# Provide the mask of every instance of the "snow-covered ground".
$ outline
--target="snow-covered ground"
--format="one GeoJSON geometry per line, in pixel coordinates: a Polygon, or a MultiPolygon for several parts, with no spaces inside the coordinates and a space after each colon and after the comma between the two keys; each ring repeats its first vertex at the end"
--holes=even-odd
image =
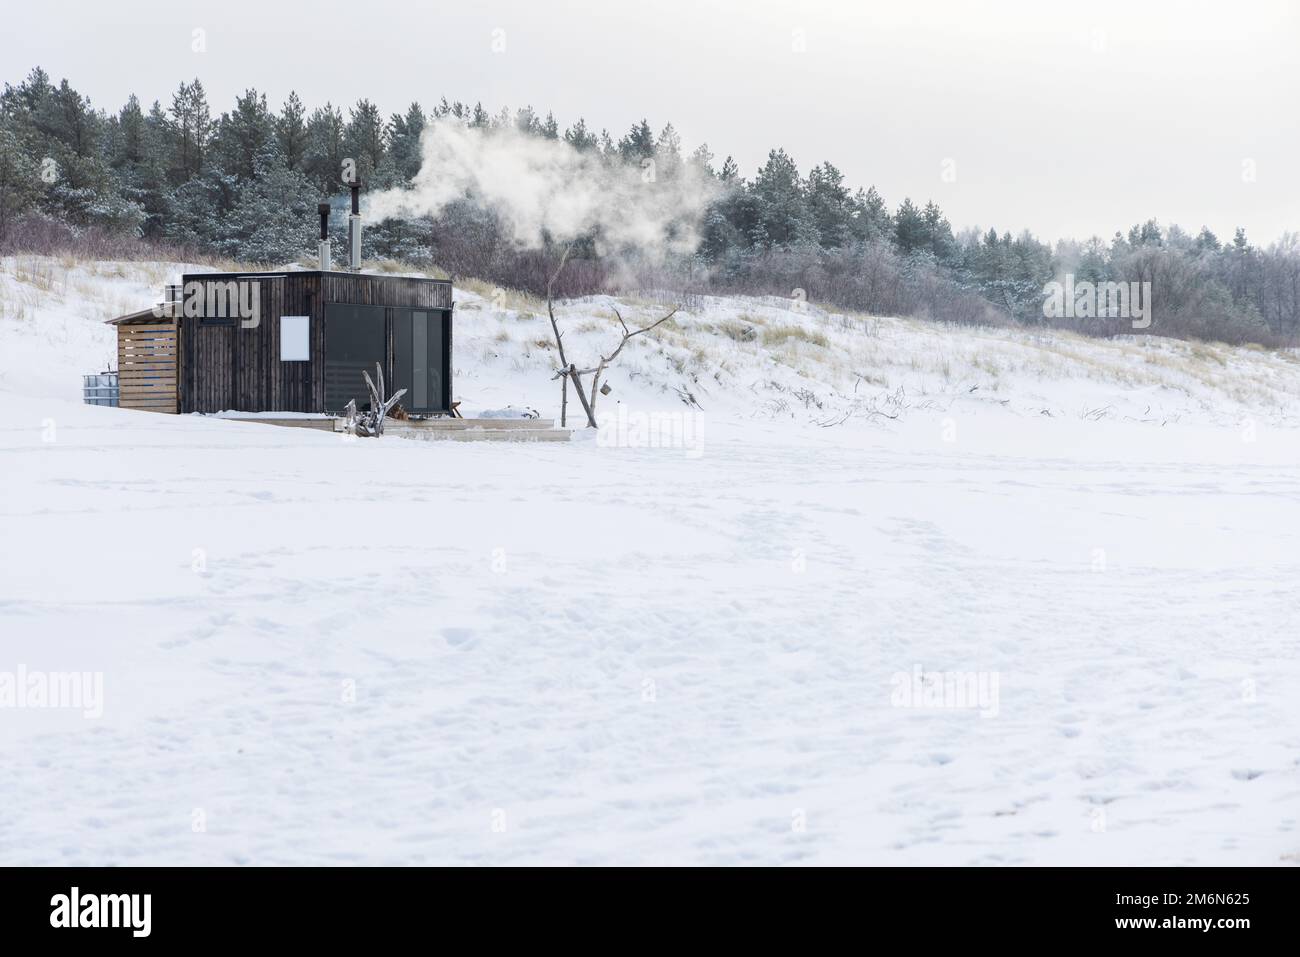
{"type": "MultiPolygon", "coordinates": [[[[79,375],[101,369],[114,350],[108,316],[149,305],[175,266],[0,261],[0,673],[102,673],[102,717],[71,708],[0,707],[0,863],[476,863],[1293,864],[1300,860],[1300,430],[1300,356],[1140,338],[1119,341],[831,315],[777,301],[696,301],[671,325],[630,344],[610,376],[609,428],[559,445],[354,440],[304,429],[82,406],[79,375]],[[914,671],[966,673],[980,697],[945,708],[911,692],[914,671]]],[[[467,410],[558,407],[546,321],[539,305],[475,285],[457,291],[456,392],[467,410]]],[[[616,339],[609,299],[564,304],[565,343],[579,364],[616,339]]],[[[627,301],[624,316],[654,319],[659,305],[627,301]]]]}

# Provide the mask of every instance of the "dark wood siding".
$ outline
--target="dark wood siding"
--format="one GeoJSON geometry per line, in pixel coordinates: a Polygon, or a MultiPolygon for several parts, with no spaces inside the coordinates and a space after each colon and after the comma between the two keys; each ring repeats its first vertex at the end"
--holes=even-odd
{"type": "Polygon", "coordinates": [[[180,320],[185,328],[181,411],[186,412],[214,412],[229,408],[233,398],[233,385],[230,375],[233,330],[228,327],[204,325],[191,318],[180,320]]]}
{"type": "Polygon", "coordinates": [[[391,338],[392,308],[409,307],[451,310],[452,288],[450,282],[401,277],[309,272],[293,272],[285,274],[196,274],[183,277],[187,293],[197,283],[206,304],[210,285],[256,281],[260,316],[256,328],[245,328],[236,316],[224,324],[214,324],[220,317],[187,315],[180,319],[182,360],[179,403],[182,412],[253,411],[325,412],[325,358],[326,338],[325,307],[328,302],[353,303],[388,307],[389,373],[391,369],[391,338]],[[280,361],[280,317],[284,315],[310,315],[310,360],[302,362],[280,361]]]}
{"type": "Polygon", "coordinates": [[[330,273],[323,277],[325,302],[334,302],[397,307],[417,307],[450,309],[451,305],[452,288],[450,283],[411,278],[330,273]]]}
{"type": "Polygon", "coordinates": [[[189,284],[197,283],[206,304],[210,287],[231,282],[254,283],[258,308],[258,325],[247,328],[239,316],[187,315],[180,320],[185,329],[181,406],[183,412],[215,412],[224,410],[313,412],[312,382],[315,368],[323,352],[323,335],[318,333],[313,307],[320,276],[298,275],[185,277],[187,291],[197,288],[189,284]],[[312,315],[312,358],[305,362],[282,362],[279,357],[281,315],[312,315]]]}

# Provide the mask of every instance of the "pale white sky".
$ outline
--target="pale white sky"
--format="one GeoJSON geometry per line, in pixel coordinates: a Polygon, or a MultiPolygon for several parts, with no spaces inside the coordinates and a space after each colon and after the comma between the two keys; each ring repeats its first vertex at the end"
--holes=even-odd
{"type": "Polygon", "coordinates": [[[9,4],[0,55],[0,78],[15,83],[36,63],[114,110],[134,91],[144,100],[167,99],[181,80],[198,76],[221,110],[249,85],[265,91],[275,106],[294,88],[309,107],[370,97],[388,114],[417,99],[429,110],[440,97],[554,111],[563,126],[580,116],[617,136],[644,114],[656,131],[671,119],[690,148],[705,138],[718,155],[732,153],[750,177],[772,146],[784,146],[804,169],[826,158],[840,166],[853,186],[876,184],[892,208],[905,196],[939,201],[955,225],[1033,230],[1042,237],[1104,235],[1151,216],[1195,230],[1206,223],[1223,237],[1242,224],[1257,242],[1300,227],[1300,5],[1292,0],[1024,2],[701,0],[623,3],[616,0],[468,0],[459,3],[382,0],[288,4],[277,0],[58,2],[9,4]],[[206,52],[192,50],[195,29],[205,30],[206,52]]]}

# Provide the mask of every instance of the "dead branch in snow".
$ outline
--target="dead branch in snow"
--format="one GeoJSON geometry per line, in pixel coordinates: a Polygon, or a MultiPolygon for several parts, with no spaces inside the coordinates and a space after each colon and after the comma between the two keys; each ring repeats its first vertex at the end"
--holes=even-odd
{"type": "Polygon", "coordinates": [[[606,369],[617,357],[632,338],[650,331],[673,317],[678,310],[676,306],[665,315],[644,327],[632,331],[616,307],[611,307],[621,326],[623,333],[622,338],[617,347],[607,356],[601,356],[597,367],[592,371],[591,394],[591,404],[593,411],[599,394],[600,380],[606,369]]]}
{"type": "Polygon", "coordinates": [[[567,423],[568,386],[571,381],[587,418],[589,428],[598,428],[595,416],[595,403],[600,394],[601,377],[631,339],[648,332],[675,316],[679,307],[675,307],[665,315],[646,326],[633,330],[626,322],[617,308],[612,308],[622,328],[622,337],[616,348],[607,355],[601,355],[595,368],[579,370],[567,357],[553,306],[553,290],[556,282],[567,261],[572,248],[570,244],[565,247],[558,264],[547,284],[547,308],[561,366],[552,377],[562,381],[561,419],[560,424],[564,428],[567,423]],[[583,385],[581,376],[592,375],[589,397],[583,385]]]}
{"type": "MultiPolygon", "coordinates": [[[[376,437],[383,435],[384,420],[394,406],[406,392],[405,388],[399,390],[390,397],[385,398],[385,385],[381,365],[376,362],[376,376],[378,384],[363,369],[363,376],[370,392],[370,408],[361,414],[355,421],[355,434],[376,437]]],[[[355,415],[355,404],[350,402],[350,414],[355,415]]]]}
{"type": "Polygon", "coordinates": [[[560,378],[562,382],[562,396],[560,425],[565,428],[567,420],[568,385],[571,379],[583,406],[588,412],[589,425],[594,427],[595,423],[590,411],[590,407],[583,392],[581,381],[573,375],[573,365],[568,362],[563,343],[563,335],[560,331],[553,307],[553,292],[554,286],[569,257],[572,247],[571,243],[565,246],[557,266],[548,281],[546,295],[547,308],[561,366],[553,378],[560,378]]]}

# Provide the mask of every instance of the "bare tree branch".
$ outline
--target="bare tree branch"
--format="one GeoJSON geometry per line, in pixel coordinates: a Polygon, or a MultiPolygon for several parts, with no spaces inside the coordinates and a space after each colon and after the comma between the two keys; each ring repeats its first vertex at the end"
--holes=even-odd
{"type": "Polygon", "coordinates": [[[553,298],[554,287],[566,263],[572,248],[571,243],[565,247],[558,265],[547,283],[547,310],[556,344],[560,367],[552,378],[562,379],[561,427],[567,426],[568,383],[572,382],[580,403],[587,415],[588,427],[598,428],[594,411],[599,392],[601,378],[607,368],[617,357],[632,338],[650,331],[673,317],[679,311],[677,307],[647,326],[633,330],[626,322],[617,308],[612,308],[622,328],[622,338],[616,348],[607,356],[602,355],[597,366],[591,369],[578,370],[575,365],[568,360],[553,307],[553,298]],[[581,380],[582,375],[592,375],[589,399],[581,380]]]}
{"type": "Polygon", "coordinates": [[[548,281],[547,288],[547,309],[555,340],[561,367],[558,376],[563,378],[562,387],[561,428],[567,426],[567,390],[568,380],[572,379],[574,387],[581,403],[588,414],[588,425],[595,428],[595,421],[573,365],[568,362],[557,320],[553,308],[553,292],[555,284],[566,263],[572,249],[572,243],[565,246],[558,265],[548,281]]]}
{"type": "Polygon", "coordinates": [[[632,338],[650,331],[673,317],[679,308],[675,306],[671,311],[647,326],[632,331],[616,307],[611,307],[623,330],[623,335],[619,344],[609,356],[601,356],[598,366],[592,371],[593,375],[591,391],[591,403],[593,410],[599,395],[600,379],[606,369],[617,357],[632,338]]]}

